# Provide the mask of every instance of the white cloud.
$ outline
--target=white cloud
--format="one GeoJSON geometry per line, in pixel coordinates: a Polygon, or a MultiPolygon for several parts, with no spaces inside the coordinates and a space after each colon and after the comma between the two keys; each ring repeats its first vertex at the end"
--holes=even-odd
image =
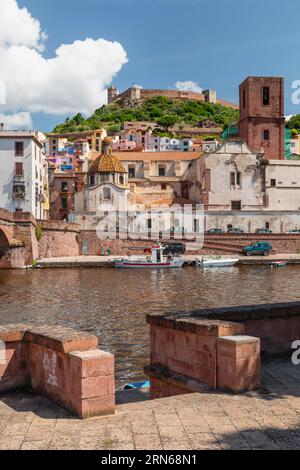
{"type": "Polygon", "coordinates": [[[99,39],[76,40],[71,44],[63,44],[59,46],[53,58],[46,59],[41,52],[46,36],[42,31],[39,21],[31,16],[27,9],[20,9],[16,0],[0,0],[1,13],[0,18],[0,79],[5,83],[6,93],[6,104],[1,106],[0,110],[17,113],[21,111],[30,112],[43,112],[57,115],[62,114],[80,112],[87,115],[106,102],[106,87],[128,60],[126,52],[120,43],[99,39]]]}
{"type": "Polygon", "coordinates": [[[203,90],[199,85],[197,82],[191,81],[177,81],[175,84],[177,90],[184,91],[191,91],[201,93],[203,90]]]}
{"type": "Polygon", "coordinates": [[[4,123],[4,129],[10,130],[13,129],[32,129],[32,123],[31,116],[29,113],[25,112],[19,112],[21,113],[11,114],[6,114],[0,113],[0,123],[4,123]]]}
{"type": "Polygon", "coordinates": [[[22,45],[35,48],[39,50],[43,50],[43,43],[47,36],[46,33],[41,30],[40,22],[32,17],[30,13],[25,7],[19,8],[16,0],[0,0],[1,15],[0,18],[0,46],[5,46],[22,45]]]}

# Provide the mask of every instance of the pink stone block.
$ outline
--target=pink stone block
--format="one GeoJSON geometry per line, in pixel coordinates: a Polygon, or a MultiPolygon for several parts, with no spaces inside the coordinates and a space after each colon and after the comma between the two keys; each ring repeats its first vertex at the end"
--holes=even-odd
{"type": "Polygon", "coordinates": [[[260,383],[260,341],[258,338],[246,336],[231,336],[218,338],[217,349],[217,372],[218,370],[217,384],[218,388],[230,390],[236,392],[240,392],[257,388],[260,383]]]}

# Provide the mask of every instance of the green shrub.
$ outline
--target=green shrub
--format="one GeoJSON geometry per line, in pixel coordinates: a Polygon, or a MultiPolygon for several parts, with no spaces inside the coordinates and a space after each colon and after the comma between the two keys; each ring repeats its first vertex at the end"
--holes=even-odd
{"type": "Polygon", "coordinates": [[[39,224],[37,224],[35,229],[35,233],[37,241],[39,242],[41,239],[43,235],[42,230],[42,226],[39,224]]]}

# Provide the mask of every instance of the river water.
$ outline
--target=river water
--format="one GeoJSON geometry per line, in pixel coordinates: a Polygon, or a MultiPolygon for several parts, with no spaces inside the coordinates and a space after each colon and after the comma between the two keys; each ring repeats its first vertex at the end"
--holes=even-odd
{"type": "Polygon", "coordinates": [[[143,379],[143,366],[148,362],[149,352],[149,333],[145,318],[147,313],[186,311],[209,307],[218,307],[300,300],[300,266],[290,266],[272,269],[267,266],[245,266],[221,269],[211,269],[203,270],[192,267],[164,271],[154,270],[117,270],[109,268],[20,270],[0,270],[0,323],[30,322],[63,325],[96,334],[99,338],[100,348],[116,354],[116,376],[118,385],[128,382],[143,379]]]}

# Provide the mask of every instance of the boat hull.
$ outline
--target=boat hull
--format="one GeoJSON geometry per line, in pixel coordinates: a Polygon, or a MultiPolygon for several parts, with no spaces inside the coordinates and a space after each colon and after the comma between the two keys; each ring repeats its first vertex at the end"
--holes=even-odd
{"type": "Polygon", "coordinates": [[[205,259],[203,260],[199,258],[197,259],[196,260],[196,265],[200,267],[211,267],[209,268],[217,267],[215,268],[222,267],[231,267],[236,265],[239,261],[239,259],[223,259],[225,260],[217,259],[219,260],[211,259],[213,260],[205,259]]]}
{"type": "Polygon", "coordinates": [[[123,260],[116,260],[115,263],[115,267],[117,268],[130,269],[166,269],[181,268],[184,264],[185,260],[178,260],[170,262],[155,263],[123,260]]]}

